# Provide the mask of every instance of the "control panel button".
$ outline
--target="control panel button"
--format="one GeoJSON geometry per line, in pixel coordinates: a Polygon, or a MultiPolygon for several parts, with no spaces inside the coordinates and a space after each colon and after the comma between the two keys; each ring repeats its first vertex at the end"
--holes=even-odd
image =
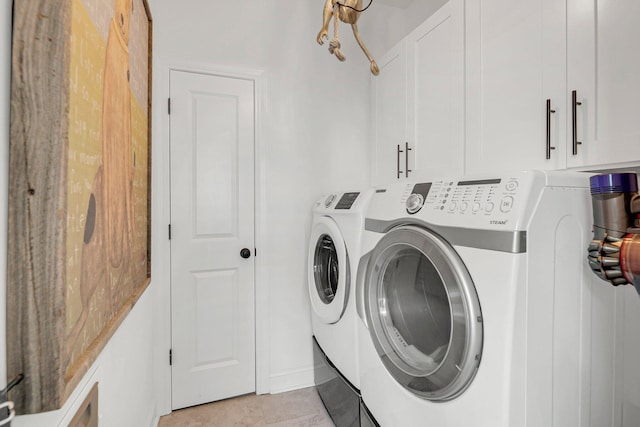
{"type": "Polygon", "coordinates": [[[463,212],[465,212],[466,211],[468,207],[468,203],[466,202],[462,202],[460,206],[460,210],[463,212]]]}
{"type": "Polygon", "coordinates": [[[456,209],[457,205],[457,203],[455,202],[451,202],[449,206],[449,211],[454,211],[456,209]]]}
{"type": "Polygon", "coordinates": [[[334,194],[330,194],[325,200],[324,205],[325,203],[325,207],[329,207],[333,202],[336,198],[337,196],[334,194]]]}
{"type": "Polygon", "coordinates": [[[424,197],[420,194],[413,193],[407,198],[406,203],[406,209],[409,214],[413,214],[419,211],[422,207],[424,203],[424,197]]]}
{"type": "Polygon", "coordinates": [[[485,207],[485,211],[488,212],[492,212],[494,208],[494,203],[489,201],[485,207]]]}
{"type": "Polygon", "coordinates": [[[475,212],[479,211],[480,207],[480,203],[476,202],[472,205],[472,211],[475,212]]]}
{"type": "Polygon", "coordinates": [[[505,184],[506,191],[514,191],[518,186],[518,182],[516,181],[510,181],[505,184]]]}
{"type": "Polygon", "coordinates": [[[505,213],[509,212],[513,208],[514,198],[510,196],[506,196],[502,198],[500,206],[500,210],[505,213]]]}

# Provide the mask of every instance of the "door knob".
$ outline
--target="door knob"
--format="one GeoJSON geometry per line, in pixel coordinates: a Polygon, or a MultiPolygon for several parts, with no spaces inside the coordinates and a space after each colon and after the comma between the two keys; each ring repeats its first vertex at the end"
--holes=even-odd
{"type": "Polygon", "coordinates": [[[240,255],[241,257],[246,259],[250,257],[251,256],[251,252],[248,248],[244,248],[240,251],[240,255]]]}

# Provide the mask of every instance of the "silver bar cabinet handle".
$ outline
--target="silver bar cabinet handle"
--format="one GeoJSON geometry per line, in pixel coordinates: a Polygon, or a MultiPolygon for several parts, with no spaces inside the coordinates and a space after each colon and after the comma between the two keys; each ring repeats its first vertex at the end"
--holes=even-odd
{"type": "Polygon", "coordinates": [[[551,150],[555,150],[557,148],[551,145],[551,114],[557,112],[551,108],[551,100],[547,98],[546,103],[546,159],[551,159],[551,150]]]}
{"type": "Polygon", "coordinates": [[[400,169],[400,156],[403,151],[400,148],[400,144],[398,144],[397,147],[397,179],[399,179],[401,174],[403,173],[400,169]]]}
{"type": "Polygon", "coordinates": [[[573,155],[577,155],[578,149],[578,145],[582,144],[582,142],[578,141],[577,134],[577,106],[583,104],[577,101],[577,91],[573,89],[572,94],[572,124],[573,146],[573,155]]]}
{"type": "Polygon", "coordinates": [[[408,177],[410,172],[412,172],[413,171],[409,169],[408,160],[409,162],[409,151],[413,149],[408,147],[408,142],[405,142],[405,177],[408,177]]]}

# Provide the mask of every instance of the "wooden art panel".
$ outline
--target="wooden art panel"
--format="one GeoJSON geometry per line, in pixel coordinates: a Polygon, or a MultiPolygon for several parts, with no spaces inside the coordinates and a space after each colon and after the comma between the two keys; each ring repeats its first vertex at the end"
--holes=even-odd
{"type": "Polygon", "coordinates": [[[11,102],[7,303],[7,374],[9,378],[24,372],[25,379],[10,395],[19,413],[34,413],[60,408],[77,385],[150,282],[150,156],[151,16],[146,0],[14,0],[11,102]]]}

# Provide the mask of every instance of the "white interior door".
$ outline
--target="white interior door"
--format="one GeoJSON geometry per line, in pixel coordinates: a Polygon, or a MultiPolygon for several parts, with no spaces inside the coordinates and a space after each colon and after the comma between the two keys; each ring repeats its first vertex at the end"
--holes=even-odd
{"type": "Polygon", "coordinates": [[[176,409],[213,401],[255,391],[254,224],[254,81],[178,71],[170,72],[171,223],[172,379],[172,407],[176,409]]]}

